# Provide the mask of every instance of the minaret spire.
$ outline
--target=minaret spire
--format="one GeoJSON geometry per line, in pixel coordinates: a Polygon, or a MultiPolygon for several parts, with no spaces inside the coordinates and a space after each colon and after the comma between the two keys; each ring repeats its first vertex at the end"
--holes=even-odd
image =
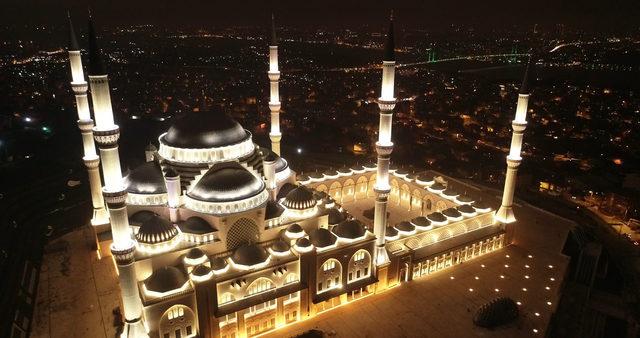
{"type": "Polygon", "coordinates": [[[126,203],[127,195],[122,174],[118,150],[119,128],[114,122],[113,112],[111,103],[108,77],[103,64],[92,18],[90,14],[89,19],[89,37],[90,71],[89,78],[96,125],[93,129],[95,140],[99,148],[105,185],[102,190],[103,196],[108,206],[111,222],[111,230],[113,241],[111,245],[111,252],[117,265],[125,320],[124,330],[121,337],[148,337],[142,318],[142,304],[139,296],[138,283],[135,268],[135,255],[136,247],[129,224],[126,203]]]}
{"type": "MultiPolygon", "coordinates": [[[[380,267],[387,266],[389,260],[385,245],[385,236],[387,225],[387,204],[388,196],[391,190],[389,183],[389,174],[390,158],[393,148],[393,142],[391,141],[392,123],[392,116],[396,101],[394,93],[395,60],[394,49],[393,14],[391,14],[389,22],[389,28],[386,39],[382,65],[382,76],[381,95],[377,102],[380,109],[380,115],[378,141],[376,144],[376,149],[378,156],[376,182],[374,188],[376,196],[374,219],[374,232],[376,236],[376,255],[375,260],[380,272],[380,267]]],[[[379,279],[387,278],[379,275],[379,279]]]]}
{"type": "Polygon", "coordinates": [[[530,54],[528,62],[524,72],[523,81],[519,91],[518,100],[515,117],[512,122],[513,134],[509,153],[507,157],[507,170],[501,206],[495,215],[495,219],[503,223],[511,223],[516,221],[512,206],[513,202],[518,168],[522,160],[521,155],[521,151],[523,140],[523,135],[527,125],[526,116],[528,108],[528,103],[530,95],[528,80],[530,70],[532,63],[532,55],[530,54]]]}
{"type": "Polygon", "coordinates": [[[271,113],[271,127],[269,135],[271,140],[271,150],[278,155],[280,155],[280,141],[282,137],[280,130],[280,110],[281,106],[279,94],[279,82],[280,74],[278,66],[278,50],[275,23],[275,17],[272,13],[271,20],[271,39],[269,47],[269,68],[268,75],[270,82],[270,97],[269,106],[271,113]]]}
{"type": "Polygon", "coordinates": [[[71,82],[71,86],[75,95],[78,118],[78,126],[81,132],[83,145],[83,160],[88,172],[92,200],[93,212],[91,224],[95,226],[107,224],[109,221],[109,217],[105,207],[101,190],[102,184],[99,171],[99,167],[100,159],[96,152],[93,134],[94,121],[91,118],[87,94],[88,86],[84,76],[80,48],[76,36],[70,14],[67,10],[68,23],[69,25],[69,60],[72,78],[71,82]]]}

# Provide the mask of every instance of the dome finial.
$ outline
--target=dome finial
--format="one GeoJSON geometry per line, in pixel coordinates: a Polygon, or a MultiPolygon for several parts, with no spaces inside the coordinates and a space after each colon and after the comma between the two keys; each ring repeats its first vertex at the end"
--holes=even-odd
{"type": "Polygon", "coordinates": [[[70,51],[79,51],[80,49],[75,32],[71,18],[69,10],[67,10],[67,15],[69,27],[69,47],[68,47],[70,51]]]}
{"type": "Polygon", "coordinates": [[[277,37],[276,33],[275,16],[273,12],[271,15],[271,46],[277,46],[277,37]]]}
{"type": "Polygon", "coordinates": [[[100,49],[98,45],[93,20],[90,9],[89,10],[88,27],[89,49],[89,75],[107,75],[102,61],[102,57],[100,49]]]}
{"type": "Polygon", "coordinates": [[[387,34],[387,38],[384,49],[384,54],[383,61],[395,61],[395,51],[394,53],[395,47],[394,38],[393,15],[393,11],[391,11],[389,22],[389,25],[387,34]]]}

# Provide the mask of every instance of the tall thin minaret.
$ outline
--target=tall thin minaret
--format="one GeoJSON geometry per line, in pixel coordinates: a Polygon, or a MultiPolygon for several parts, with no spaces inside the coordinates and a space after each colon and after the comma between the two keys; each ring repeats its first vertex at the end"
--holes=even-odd
{"type": "Polygon", "coordinates": [[[70,14],[68,13],[69,32],[70,36],[68,52],[72,79],[71,86],[75,95],[78,118],[78,126],[81,132],[83,145],[83,160],[88,172],[93,208],[93,215],[91,221],[91,225],[100,225],[109,223],[109,217],[105,207],[101,190],[102,184],[99,169],[100,158],[96,153],[92,129],[94,125],[90,115],[87,93],[88,85],[85,80],[84,75],[81,58],[81,49],[79,46],[71,19],[70,14]]]}
{"type": "Polygon", "coordinates": [[[530,93],[528,86],[528,78],[532,60],[531,55],[526,67],[522,84],[519,91],[518,99],[515,118],[512,122],[513,134],[509,153],[506,160],[507,164],[507,170],[501,206],[495,215],[495,219],[503,223],[511,223],[516,221],[512,208],[518,168],[522,160],[521,155],[521,151],[523,139],[523,134],[526,128],[527,123],[526,118],[530,93]]]}
{"type": "Polygon", "coordinates": [[[269,135],[271,140],[271,150],[275,153],[280,156],[280,141],[282,137],[280,129],[280,110],[281,106],[279,94],[279,82],[280,74],[278,66],[278,49],[275,25],[275,19],[272,13],[271,24],[271,39],[269,47],[269,68],[268,75],[270,82],[270,97],[269,106],[271,113],[271,126],[269,135]]]}
{"type": "Polygon", "coordinates": [[[381,95],[377,102],[380,109],[379,136],[376,144],[376,148],[378,156],[377,161],[377,174],[374,189],[376,193],[376,197],[374,219],[374,232],[376,236],[376,265],[388,264],[389,260],[385,247],[385,236],[387,224],[387,204],[388,196],[391,190],[389,183],[389,172],[390,158],[393,148],[393,142],[391,141],[392,123],[392,116],[396,101],[394,94],[395,56],[394,47],[393,14],[390,15],[389,26],[386,43],[384,49],[384,54],[382,66],[382,78],[381,95]]]}
{"type": "Polygon", "coordinates": [[[111,103],[108,77],[102,62],[101,52],[98,46],[92,18],[89,15],[89,79],[96,125],[93,129],[95,140],[100,150],[105,185],[102,190],[104,198],[108,206],[111,222],[112,239],[111,252],[117,264],[125,319],[124,330],[121,337],[148,337],[142,316],[142,308],[135,271],[134,258],[136,247],[132,237],[129,225],[126,204],[126,198],[127,194],[122,176],[118,151],[119,128],[115,123],[111,103]]]}

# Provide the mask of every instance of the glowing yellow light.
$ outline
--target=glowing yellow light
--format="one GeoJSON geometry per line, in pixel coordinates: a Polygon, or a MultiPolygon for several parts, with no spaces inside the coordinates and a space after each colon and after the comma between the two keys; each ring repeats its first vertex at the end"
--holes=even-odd
{"type": "Polygon", "coordinates": [[[525,279],[528,279],[531,278],[527,275],[524,276],[525,279]]]}
{"type": "Polygon", "coordinates": [[[497,288],[494,289],[495,292],[498,292],[501,291],[497,288]]]}
{"type": "Polygon", "coordinates": [[[522,291],[526,292],[527,290],[527,288],[522,288],[522,291]]]}
{"type": "Polygon", "coordinates": [[[537,312],[533,313],[535,314],[535,316],[539,317],[540,315],[541,314],[537,312]]]}
{"type": "Polygon", "coordinates": [[[500,278],[503,279],[506,277],[504,275],[500,275],[500,278]]]}
{"type": "Polygon", "coordinates": [[[482,266],[480,267],[485,268],[485,265],[483,264],[480,265],[482,266]]]}
{"type": "Polygon", "coordinates": [[[533,256],[529,254],[528,257],[529,258],[533,258],[533,256]]]}
{"type": "Polygon", "coordinates": [[[504,257],[509,258],[510,258],[510,254],[509,256],[508,254],[504,257]]]}
{"type": "Polygon", "coordinates": [[[553,303],[549,301],[548,300],[547,305],[551,306],[552,304],[553,303]]]}
{"type": "Polygon", "coordinates": [[[517,301],[516,304],[520,306],[521,305],[523,304],[519,301],[517,301]]]}
{"type": "Polygon", "coordinates": [[[472,292],[475,290],[472,288],[467,289],[470,291],[468,292],[472,292]]]}
{"type": "Polygon", "coordinates": [[[504,265],[505,268],[509,268],[509,265],[507,264],[504,265]]]}
{"type": "Polygon", "coordinates": [[[553,269],[553,265],[548,265],[549,270],[550,269],[553,269]]]}
{"type": "Polygon", "coordinates": [[[551,277],[550,280],[551,281],[555,281],[555,278],[551,277]]]}
{"type": "Polygon", "coordinates": [[[539,331],[537,329],[533,329],[533,332],[536,333],[539,331]]]}
{"type": "Polygon", "coordinates": [[[525,269],[526,267],[527,269],[531,267],[529,265],[525,265],[525,269]]]}
{"type": "Polygon", "coordinates": [[[451,281],[452,280],[456,278],[454,276],[450,276],[451,281]]]}
{"type": "Polygon", "coordinates": [[[479,277],[477,276],[473,277],[477,280],[479,280],[479,277]]]}
{"type": "Polygon", "coordinates": [[[549,286],[545,286],[546,291],[547,290],[550,290],[550,287],[549,286]]]}

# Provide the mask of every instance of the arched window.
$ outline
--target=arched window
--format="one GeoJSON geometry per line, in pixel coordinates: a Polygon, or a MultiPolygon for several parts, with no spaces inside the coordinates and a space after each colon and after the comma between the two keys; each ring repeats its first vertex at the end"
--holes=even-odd
{"type": "Polygon", "coordinates": [[[342,267],[339,261],[335,259],[331,258],[324,262],[321,266],[317,274],[317,279],[318,283],[317,288],[317,292],[320,293],[329,290],[342,287],[342,267]]]}
{"type": "Polygon", "coordinates": [[[229,303],[234,301],[235,299],[235,298],[232,294],[227,292],[228,293],[224,293],[219,299],[219,305],[221,305],[229,303]]]}
{"type": "Polygon", "coordinates": [[[251,283],[251,285],[247,288],[247,292],[246,296],[248,297],[253,295],[267,291],[274,288],[274,284],[270,279],[266,278],[258,278],[258,279],[251,283]]]}
{"type": "Polygon", "coordinates": [[[169,308],[163,315],[160,320],[159,329],[162,337],[176,338],[193,337],[197,335],[196,328],[195,316],[192,310],[188,307],[180,304],[181,305],[175,305],[169,308]]]}
{"type": "Polygon", "coordinates": [[[298,281],[298,276],[294,273],[289,273],[286,277],[285,281],[285,285],[293,283],[298,281]]]}
{"type": "Polygon", "coordinates": [[[349,283],[365,278],[369,277],[371,273],[371,256],[369,252],[365,250],[361,249],[356,252],[351,258],[349,263],[348,268],[347,282],[349,283]]]}

